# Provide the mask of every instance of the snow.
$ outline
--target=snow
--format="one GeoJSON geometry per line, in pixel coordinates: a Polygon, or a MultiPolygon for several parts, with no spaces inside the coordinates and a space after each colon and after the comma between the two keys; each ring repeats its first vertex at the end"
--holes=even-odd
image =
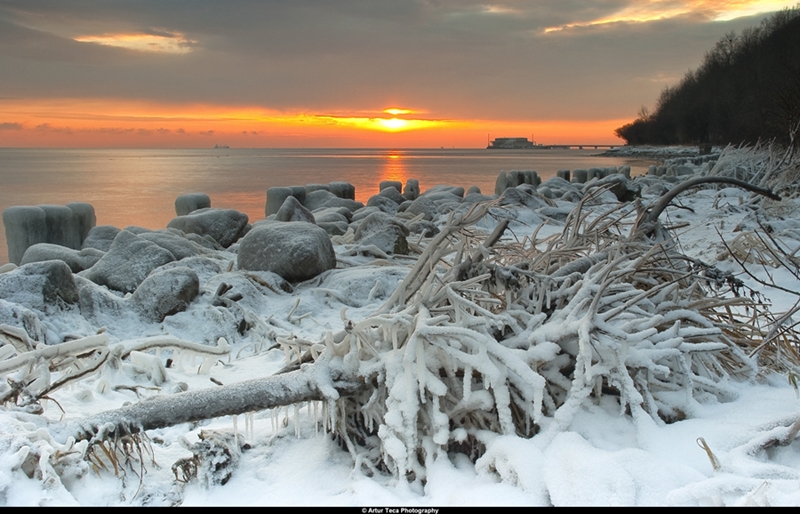
{"type": "MultiPolygon", "coordinates": [[[[395,348],[398,336],[409,327],[377,327],[386,333],[382,376],[389,390],[385,419],[375,419],[385,454],[398,466],[413,470],[422,464],[408,452],[409,439],[417,439],[415,414],[421,403],[436,401],[447,393],[445,382],[429,371],[456,358],[465,361],[463,406],[486,409],[495,403],[503,430],[478,432],[484,451],[474,462],[464,453],[426,455],[425,481],[405,479],[385,470],[370,475],[323,427],[335,421],[330,402],[313,402],[149,430],[141,463],[118,469],[98,450],[93,459],[79,458],[87,443],[65,439],[56,427],[62,419],[75,421],[151,397],[185,390],[201,391],[269,376],[287,365],[286,357],[310,346],[322,350],[344,344],[346,320],[358,321],[374,314],[389,298],[415,261],[399,257],[388,261],[350,252],[342,266],[306,282],[290,286],[267,272],[201,272],[200,301],[156,324],[136,316],[96,313],[108,325],[102,336],[73,309],[50,315],[44,328],[52,339],[95,337],[129,349],[130,359],[54,392],[41,414],[0,407],[0,504],[11,506],[48,505],[286,505],[435,507],[439,506],[700,505],[800,505],[800,441],[771,446],[768,441],[785,438],[800,415],[800,398],[785,374],[764,373],[756,379],[725,382],[731,401],[723,401],[711,395],[674,399],[687,417],[668,424],[649,415],[629,396],[627,406],[605,396],[576,403],[543,422],[543,429],[531,439],[515,435],[503,397],[511,394],[504,377],[523,378],[527,388],[513,392],[534,399],[541,411],[543,377],[530,368],[507,363],[545,363],[558,358],[558,328],[535,332],[544,316],[530,318],[516,349],[473,331],[449,332],[433,323],[440,312],[407,320],[418,328],[404,354],[395,348]],[[243,438],[247,445],[233,456],[230,479],[221,484],[176,480],[173,464],[192,457],[191,448],[214,431],[243,438]],[[223,281],[243,296],[237,301],[212,298],[223,281]],[[227,355],[205,355],[188,343],[231,349],[227,355]],[[473,370],[483,372],[485,389],[469,385],[473,370]],[[445,339],[454,341],[439,353],[429,350],[445,339]],[[249,327],[245,334],[235,331],[243,320],[249,327]],[[52,464],[55,452],[68,456],[52,464]],[[186,341],[170,348],[170,340],[186,341]]],[[[729,243],[738,235],[733,230],[749,212],[740,206],[750,195],[733,188],[708,189],[685,193],[662,217],[665,224],[689,223],[679,231],[682,252],[729,271],[773,303],[773,313],[791,309],[800,283],[788,270],[752,264],[744,275],[719,239],[718,229],[729,243]],[[785,291],[767,287],[755,279],[777,282],[785,291]]],[[[620,358],[647,363],[655,352],[675,352],[686,334],[705,335],[711,329],[678,325],[657,335],[641,328],[620,358]]],[[[431,448],[468,439],[461,426],[448,433],[446,414],[436,409],[427,423],[433,431],[414,444],[431,448]]],[[[522,239],[533,232],[541,216],[520,209],[511,224],[512,238],[522,239]]],[[[224,269],[236,259],[235,248],[191,259],[208,268],[224,269]]],[[[621,325],[608,323],[595,351],[602,351],[621,325]]],[[[352,352],[319,364],[345,367],[354,365],[352,352]]],[[[800,225],[787,217],[787,247],[800,245],[791,235],[800,225]]],[[[563,319],[563,331],[585,331],[576,319],[563,319]]],[[[586,381],[604,372],[613,373],[586,362],[586,381]]],[[[538,239],[561,231],[553,222],[541,228],[538,239]]],[[[605,196],[587,209],[607,209],[614,200],[605,196]]],[[[780,209],[796,213],[800,202],[786,199],[780,209]]],[[[474,312],[461,322],[473,328],[483,318],[474,312]]],[[[716,342],[697,342],[693,351],[713,349],[716,342]]],[[[333,239],[337,255],[347,254],[348,246],[333,239]]],[[[557,208],[572,208],[574,203],[558,199],[557,208]]],[[[481,221],[475,229],[493,229],[491,222],[481,221]]],[[[693,313],[673,310],[672,315],[693,313]]]]}

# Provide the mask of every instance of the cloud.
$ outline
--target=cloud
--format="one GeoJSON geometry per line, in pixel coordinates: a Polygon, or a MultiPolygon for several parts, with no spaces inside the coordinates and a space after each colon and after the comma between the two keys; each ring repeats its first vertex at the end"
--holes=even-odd
{"type": "Polygon", "coordinates": [[[0,130],[21,130],[23,129],[23,125],[21,123],[11,122],[2,122],[4,123],[0,123],[0,130]]]}
{"type": "Polygon", "coordinates": [[[723,34],[757,23],[758,17],[714,22],[724,12],[743,12],[750,6],[768,4],[743,1],[543,0],[537,2],[458,0],[347,0],[335,1],[233,0],[222,3],[209,0],[140,0],[136,2],[77,0],[3,0],[0,4],[0,68],[3,72],[4,95],[27,98],[89,98],[148,102],[257,107],[289,113],[380,111],[401,104],[440,119],[604,119],[634,116],[642,104],[653,105],[665,82],[643,81],[639,77],[679,77],[696,65],[723,34]],[[123,35],[134,35],[149,51],[136,50],[128,43],[111,46],[124,40],[123,35]],[[571,27],[548,35],[547,27],[571,27]],[[94,35],[92,43],[74,39],[94,35]]]}

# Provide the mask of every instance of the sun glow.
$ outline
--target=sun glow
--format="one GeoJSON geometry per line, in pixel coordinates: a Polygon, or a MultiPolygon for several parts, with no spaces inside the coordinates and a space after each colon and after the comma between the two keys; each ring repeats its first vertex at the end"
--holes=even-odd
{"type": "Polygon", "coordinates": [[[441,147],[474,148],[487,146],[487,133],[501,137],[536,133],[543,144],[615,143],[620,141],[612,135],[614,130],[629,119],[560,121],[556,120],[521,121],[466,119],[425,119],[397,116],[358,116],[279,112],[257,107],[198,104],[171,104],[113,100],[87,100],[72,98],[40,100],[0,99],[0,146],[23,147],[211,148],[216,144],[237,147],[397,147],[420,148],[441,147]]]}

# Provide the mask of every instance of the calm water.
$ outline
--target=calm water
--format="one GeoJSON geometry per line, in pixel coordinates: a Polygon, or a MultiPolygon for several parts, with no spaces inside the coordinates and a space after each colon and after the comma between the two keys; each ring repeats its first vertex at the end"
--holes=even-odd
{"type": "MultiPolygon", "coordinates": [[[[598,157],[599,150],[559,150],[491,151],[480,149],[456,150],[298,149],[188,149],[168,150],[0,149],[0,211],[13,205],[65,204],[75,201],[88,202],[94,206],[98,225],[113,225],[121,228],[133,225],[154,229],[164,228],[175,215],[174,200],[180,193],[201,192],[210,195],[212,207],[230,208],[245,212],[252,221],[263,220],[267,188],[346,180],[355,186],[357,200],[364,202],[378,192],[379,181],[418,179],[422,190],[440,184],[464,186],[478,185],[485,194],[493,194],[496,177],[501,170],[536,170],[544,180],[553,176],[558,169],[570,169],[630,165],[634,174],[645,173],[650,161],[616,158],[598,157]]],[[[7,247],[0,243],[0,263],[7,263],[7,247]]],[[[5,242],[5,228],[0,225],[0,241],[5,242]]]]}

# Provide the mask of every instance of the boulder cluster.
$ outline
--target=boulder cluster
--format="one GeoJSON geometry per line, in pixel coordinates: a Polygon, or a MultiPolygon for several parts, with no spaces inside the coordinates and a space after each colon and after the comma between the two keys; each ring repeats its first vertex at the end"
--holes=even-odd
{"type": "Polygon", "coordinates": [[[20,267],[0,274],[0,323],[24,327],[35,341],[47,339],[36,319],[56,309],[79,309],[82,316],[98,323],[131,312],[143,321],[158,323],[173,314],[188,309],[203,290],[200,285],[225,273],[249,273],[269,288],[284,291],[337,267],[337,244],[341,258],[363,256],[383,258],[410,254],[419,240],[435,236],[448,216],[464,215],[479,202],[494,202],[490,211],[495,218],[517,219],[529,225],[543,222],[562,224],[575,204],[592,191],[591,202],[631,201],[642,194],[657,193],[686,176],[692,167],[674,162],[669,168],[631,179],[629,167],[558,171],[557,176],[543,182],[535,171],[501,171],[493,195],[484,195],[478,188],[438,185],[422,192],[418,180],[380,182],[379,192],[364,203],[355,200],[355,188],[347,182],[271,188],[266,191],[265,218],[250,225],[247,215],[236,210],[213,208],[209,196],[199,193],[182,195],[175,200],[176,216],[161,231],[132,226],[121,229],[109,225],[97,226],[93,207],[85,203],[10,207],[2,214],[7,236],[10,262],[20,267]]]}

